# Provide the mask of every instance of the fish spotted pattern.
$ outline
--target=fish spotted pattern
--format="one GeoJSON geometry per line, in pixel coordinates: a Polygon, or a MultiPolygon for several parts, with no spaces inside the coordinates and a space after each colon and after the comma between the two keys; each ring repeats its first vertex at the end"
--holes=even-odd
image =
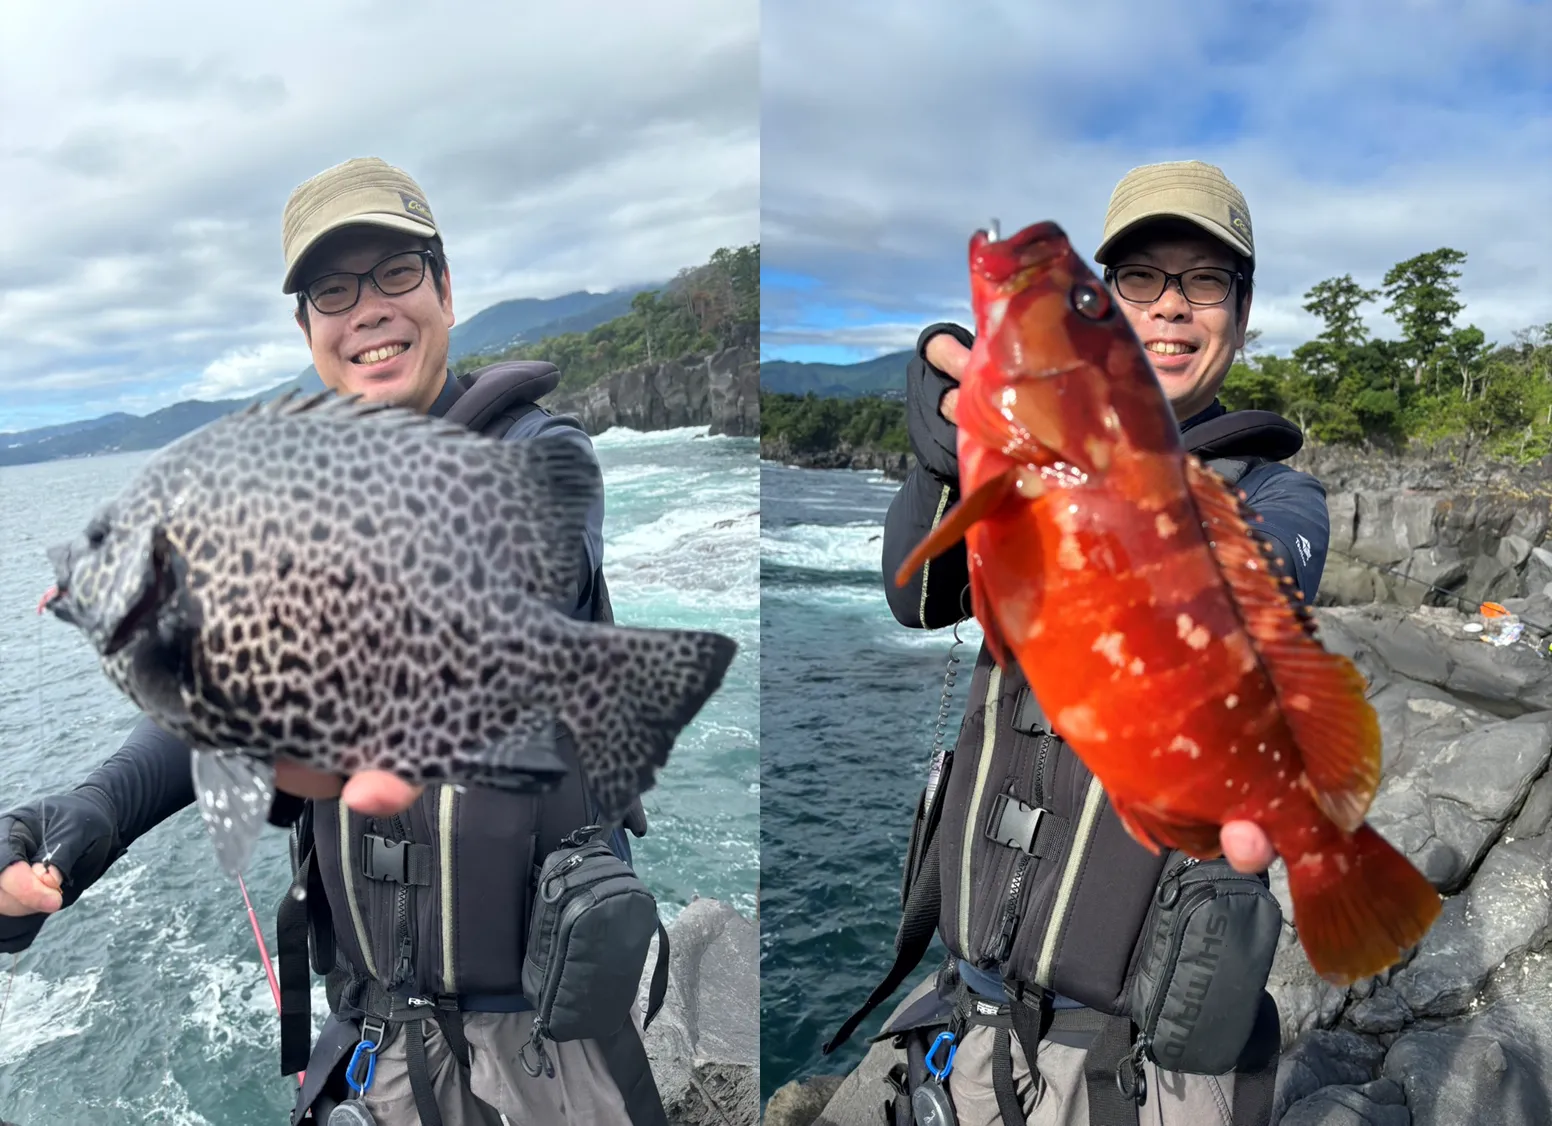
{"type": "Polygon", "coordinates": [[[963,537],[969,559],[973,611],[1000,666],[1016,660],[1053,726],[1099,780],[1131,836],[1152,851],[1174,846],[1202,859],[1221,855],[1220,826],[1243,818],[1261,826],[1287,864],[1297,932],[1314,970],[1338,985],[1383,971],[1419,941],[1441,911],[1440,895],[1417,870],[1363,820],[1380,781],[1380,729],[1356,666],[1320,645],[1310,613],[1249,526],[1255,518],[1218,476],[1185,452],[1174,415],[1134,333],[1104,286],[1075,254],[1058,225],[1043,222],[1001,241],[979,231],[969,248],[978,333],[957,400],[961,501],[903,564],[895,578],[902,584],[928,560],[963,537]]]}
{"type": "Polygon", "coordinates": [[[617,823],[638,794],[651,787],[676,738],[719,686],[736,644],[717,632],[630,628],[572,620],[565,612],[586,567],[582,540],[586,514],[602,483],[585,450],[552,438],[504,443],[414,412],[327,394],[281,400],[222,418],[160,451],[74,542],[50,549],[58,584],[45,606],[88,636],[108,677],[152,719],[193,746],[195,795],[227,872],[241,872],[270,811],[277,757],[342,774],[379,768],[414,784],[442,781],[539,793],[559,783],[568,768],[553,748],[557,722],[569,731],[602,819],[617,823]]]}

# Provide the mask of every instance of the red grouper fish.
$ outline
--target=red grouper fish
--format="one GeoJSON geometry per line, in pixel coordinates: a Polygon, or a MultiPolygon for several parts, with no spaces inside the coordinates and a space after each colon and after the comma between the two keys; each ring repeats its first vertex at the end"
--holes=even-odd
{"type": "Polygon", "coordinates": [[[1314,970],[1339,986],[1393,966],[1427,931],[1441,911],[1441,897],[1420,871],[1364,821],[1379,782],[1382,736],[1358,669],[1317,641],[1311,616],[1248,526],[1257,519],[1216,475],[1185,451],[1173,413],[1137,338],[1109,294],[1054,223],[1040,223],[1004,240],[982,230],[971,239],[969,257],[977,336],[956,403],[962,500],[899,568],[898,584],[962,538],[966,542],[974,612],[999,667],[1015,657],[1055,730],[1097,777],[1130,835],[1156,855],[1164,845],[1203,859],[1221,856],[1220,826],[1241,818],[1260,825],[1286,863],[1297,933],[1314,970]]]}

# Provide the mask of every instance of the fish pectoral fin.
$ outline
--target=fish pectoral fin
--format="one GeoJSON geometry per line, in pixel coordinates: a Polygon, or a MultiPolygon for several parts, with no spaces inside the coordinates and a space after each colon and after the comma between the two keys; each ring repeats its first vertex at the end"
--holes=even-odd
{"type": "Polygon", "coordinates": [[[195,750],[191,751],[192,777],[197,804],[214,844],[219,863],[229,876],[238,877],[250,861],[254,848],[268,821],[275,793],[275,773],[273,763],[236,751],[195,750]]]}
{"type": "Polygon", "coordinates": [[[1210,859],[1222,855],[1221,828],[1218,824],[1184,818],[1145,804],[1123,802],[1111,796],[1110,803],[1128,833],[1144,847],[1157,856],[1162,847],[1179,849],[1199,859],[1210,859]]]}
{"type": "Polygon", "coordinates": [[[897,570],[894,581],[898,587],[906,585],[912,575],[930,561],[962,540],[970,527],[998,511],[1015,493],[1018,476],[1018,467],[1011,467],[1002,473],[985,481],[971,493],[960,500],[913,550],[897,570]]]}
{"type": "Polygon", "coordinates": [[[475,750],[459,752],[454,758],[449,778],[452,783],[484,786],[507,792],[537,794],[552,791],[571,773],[571,768],[556,751],[557,719],[552,711],[527,708],[518,710],[514,722],[506,725],[505,733],[475,750]]]}
{"type": "Polygon", "coordinates": [[[1188,456],[1187,477],[1220,570],[1253,645],[1275,689],[1282,714],[1297,747],[1310,794],[1324,814],[1342,830],[1351,834],[1363,821],[1380,783],[1382,740],[1378,717],[1366,697],[1367,682],[1349,658],[1326,651],[1314,635],[1313,620],[1290,583],[1276,573],[1269,550],[1250,531],[1248,510],[1218,476],[1188,456]]]}

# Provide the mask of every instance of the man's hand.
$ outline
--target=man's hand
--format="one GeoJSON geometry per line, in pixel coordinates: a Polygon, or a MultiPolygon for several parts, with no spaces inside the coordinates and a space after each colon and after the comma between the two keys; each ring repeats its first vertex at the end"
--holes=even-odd
{"type": "Polygon", "coordinates": [[[411,806],[424,790],[424,786],[412,786],[390,772],[378,770],[363,771],[348,778],[303,766],[287,760],[276,762],[276,785],[278,789],[303,798],[326,799],[338,797],[350,808],[365,816],[386,817],[402,812],[411,806]]]}
{"type": "Polygon", "coordinates": [[[1226,823],[1221,828],[1220,839],[1225,857],[1236,870],[1246,874],[1255,874],[1265,871],[1271,864],[1276,856],[1269,838],[1261,828],[1252,822],[1240,820],[1226,823]]]}
{"type": "MultiPolygon", "coordinates": [[[[972,352],[947,332],[940,332],[929,340],[924,350],[924,355],[928,363],[956,382],[960,380],[972,352]]],[[[955,387],[945,393],[939,404],[939,413],[948,421],[957,425],[955,414],[958,391],[955,387]]]]}
{"type": "Polygon", "coordinates": [[[0,872],[0,916],[21,917],[36,914],[52,914],[62,907],[62,875],[53,865],[29,864],[24,861],[17,861],[0,872]]]}

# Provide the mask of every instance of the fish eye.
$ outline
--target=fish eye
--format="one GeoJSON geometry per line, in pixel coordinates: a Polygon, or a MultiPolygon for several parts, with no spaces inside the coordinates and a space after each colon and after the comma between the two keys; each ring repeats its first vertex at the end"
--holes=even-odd
{"type": "Polygon", "coordinates": [[[1097,321],[1105,319],[1111,312],[1112,304],[1106,291],[1091,283],[1083,282],[1073,287],[1070,296],[1071,305],[1079,314],[1089,319],[1097,321]]]}
{"type": "Polygon", "coordinates": [[[107,537],[109,530],[108,522],[104,518],[99,516],[92,519],[86,528],[85,535],[88,546],[93,549],[100,547],[107,537]]]}

